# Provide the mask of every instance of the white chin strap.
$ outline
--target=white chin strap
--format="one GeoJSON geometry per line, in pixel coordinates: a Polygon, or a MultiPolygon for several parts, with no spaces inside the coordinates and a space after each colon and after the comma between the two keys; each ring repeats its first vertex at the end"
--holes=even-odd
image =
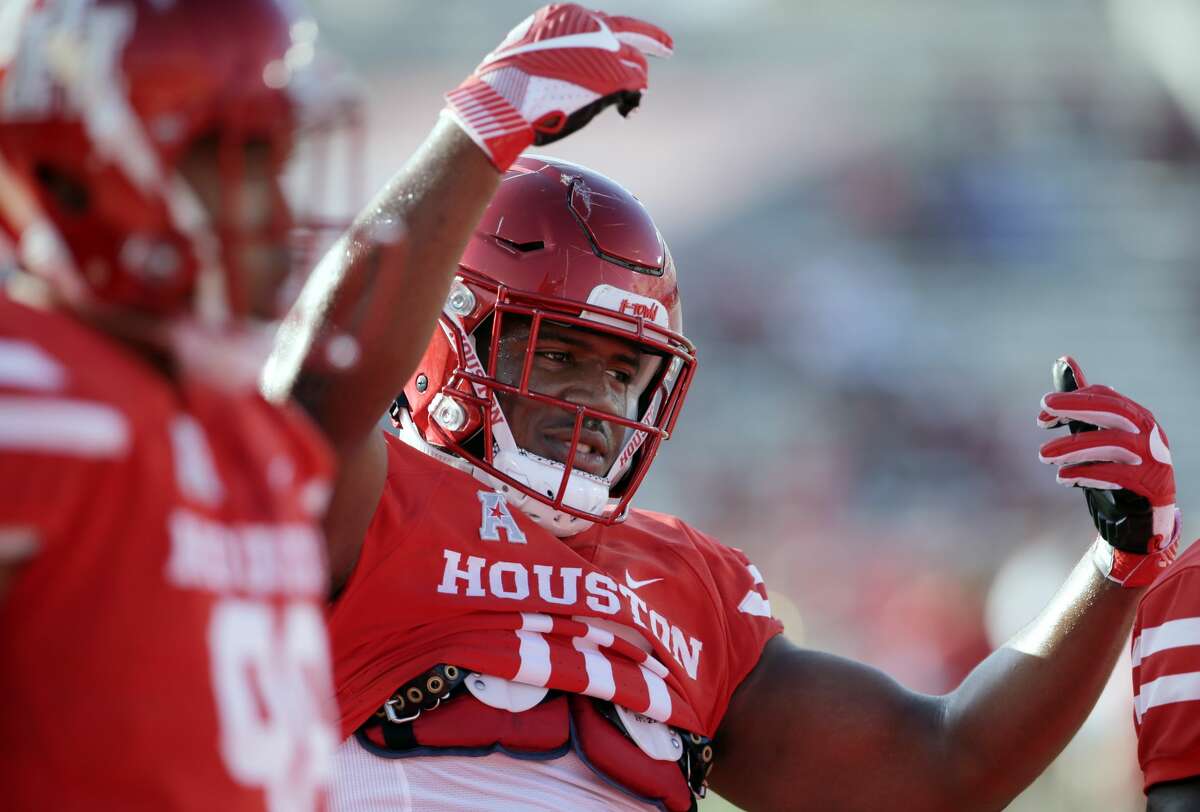
{"type": "MultiPolygon", "coordinates": [[[[561,487],[565,465],[512,446],[499,450],[492,461],[495,468],[523,485],[553,500],[561,487]]],[[[593,522],[550,507],[486,472],[476,470],[476,476],[486,481],[506,497],[509,504],[518,508],[537,524],[558,537],[566,537],[582,532],[592,526],[593,522]]],[[[602,515],[609,499],[609,486],[606,480],[581,471],[571,471],[562,503],[570,508],[598,516],[602,515]]]]}

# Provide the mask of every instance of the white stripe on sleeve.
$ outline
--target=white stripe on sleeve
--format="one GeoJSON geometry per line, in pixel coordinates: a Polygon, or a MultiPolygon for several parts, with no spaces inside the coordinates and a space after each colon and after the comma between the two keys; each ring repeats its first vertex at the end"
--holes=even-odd
{"type": "Polygon", "coordinates": [[[7,564],[16,563],[29,558],[36,552],[39,545],[36,531],[29,527],[13,527],[0,527],[0,564],[7,564]]]}
{"type": "Polygon", "coordinates": [[[1200,645],[1200,616],[1172,620],[1158,626],[1146,628],[1134,639],[1131,649],[1133,667],[1139,665],[1144,659],[1162,651],[1187,646],[1200,645]]]}
{"type": "Polygon", "coordinates": [[[59,453],[82,457],[98,458],[122,456],[130,447],[130,430],[126,418],[116,409],[100,403],[67,399],[0,396],[0,448],[5,450],[59,453]]]}
{"type": "Polygon", "coordinates": [[[1139,724],[1146,712],[1151,708],[1180,702],[1200,700],[1200,671],[1164,676],[1142,685],[1140,692],[1134,698],[1135,711],[1139,724]]]}
{"type": "Polygon", "coordinates": [[[62,388],[66,380],[65,370],[55,359],[39,347],[29,342],[12,339],[0,339],[0,385],[10,386],[43,391],[52,391],[62,388]]]}

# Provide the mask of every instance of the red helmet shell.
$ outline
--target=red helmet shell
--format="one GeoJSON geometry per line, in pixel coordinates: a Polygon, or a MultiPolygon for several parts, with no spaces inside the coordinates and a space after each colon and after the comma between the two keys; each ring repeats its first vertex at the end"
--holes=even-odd
{"type": "Polygon", "coordinates": [[[683,332],[675,268],[666,244],[641,201],[617,183],[596,172],[568,162],[528,156],[520,158],[506,174],[493,201],[484,214],[474,237],[465,251],[460,265],[499,281],[511,289],[553,296],[565,300],[585,302],[598,285],[607,284],[661,302],[667,313],[667,327],[676,332],[683,332]]]}

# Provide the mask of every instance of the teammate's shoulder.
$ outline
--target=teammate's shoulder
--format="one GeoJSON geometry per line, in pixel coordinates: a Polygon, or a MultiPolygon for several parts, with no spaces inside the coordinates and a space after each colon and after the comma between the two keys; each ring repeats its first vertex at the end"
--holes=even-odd
{"type": "Polygon", "coordinates": [[[28,455],[58,459],[114,460],[126,457],[134,446],[134,440],[170,408],[171,396],[167,382],[118,343],[68,316],[33,309],[0,295],[0,419],[5,451],[25,460],[28,455]]]}
{"type": "Polygon", "coordinates": [[[69,315],[29,307],[0,294],[0,388],[9,394],[97,401],[132,409],[144,408],[169,397],[165,379],[118,342],[69,315]]]}

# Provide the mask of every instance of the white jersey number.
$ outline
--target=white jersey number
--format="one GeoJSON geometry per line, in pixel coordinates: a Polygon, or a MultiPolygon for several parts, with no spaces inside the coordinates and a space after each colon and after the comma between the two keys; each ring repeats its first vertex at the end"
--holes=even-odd
{"type": "Polygon", "coordinates": [[[324,710],[333,692],[329,674],[329,660],[324,621],[316,606],[293,603],[280,612],[267,603],[248,600],[225,599],[215,606],[209,626],[212,678],[220,715],[222,756],[231,775],[238,783],[263,789],[269,810],[314,810],[320,789],[328,782],[328,770],[338,738],[324,710]]]}

